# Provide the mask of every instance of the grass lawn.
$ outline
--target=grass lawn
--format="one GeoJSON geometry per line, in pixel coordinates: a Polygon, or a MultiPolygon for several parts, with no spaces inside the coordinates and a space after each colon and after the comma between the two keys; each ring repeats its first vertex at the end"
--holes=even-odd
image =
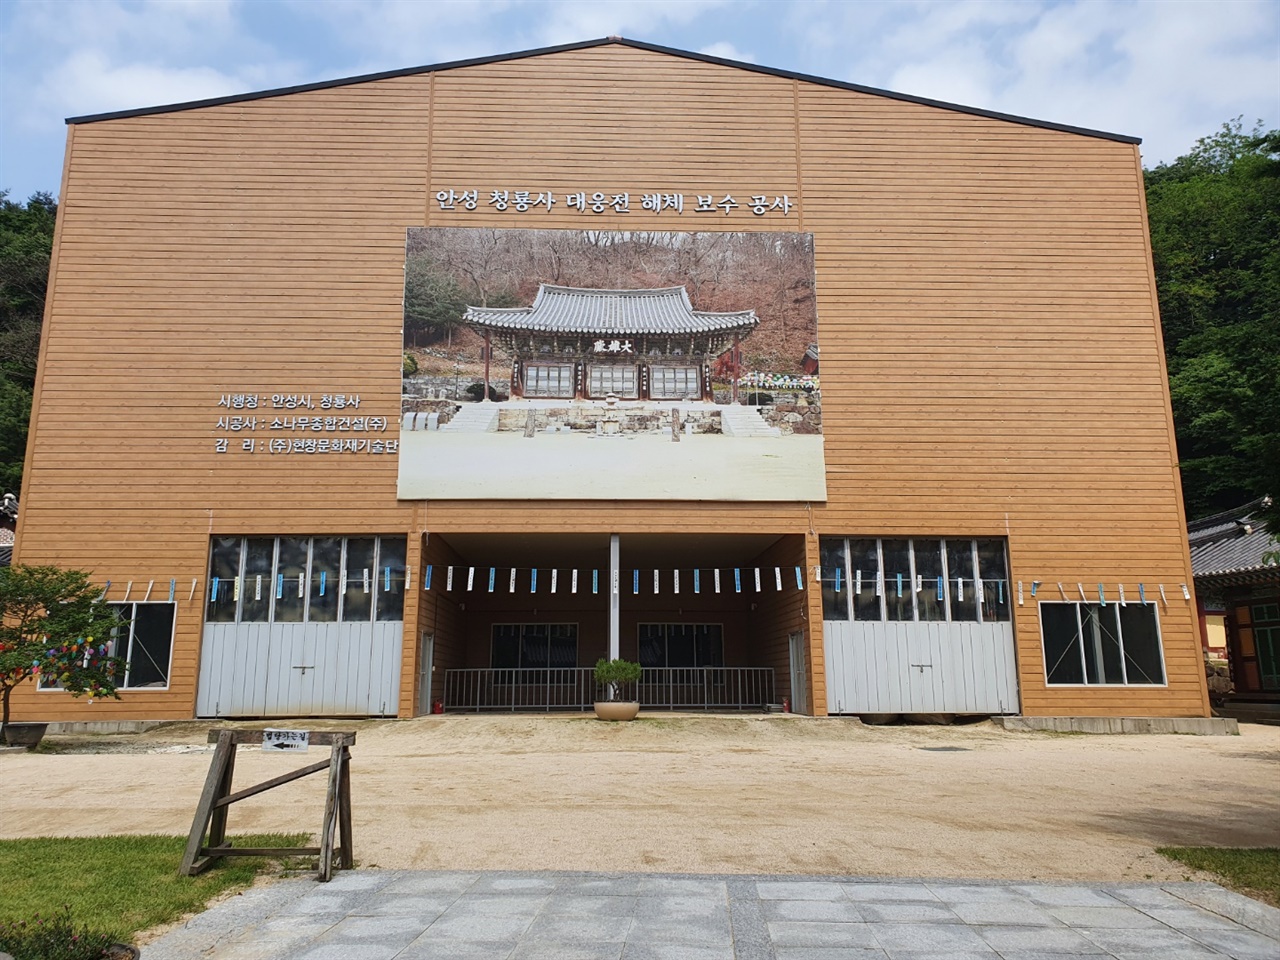
{"type": "MultiPolygon", "coordinates": [[[[0,840],[0,921],[30,921],[37,913],[44,918],[67,904],[74,922],[123,942],[131,942],[135,933],[197,911],[218,894],[248,886],[256,875],[275,863],[261,858],[226,858],[196,877],[179,876],[177,871],[186,843],[186,837],[146,835],[78,838],[44,838],[0,840]]],[[[275,834],[232,837],[236,845],[259,847],[300,846],[309,838],[304,834],[275,834]]]]}
{"type": "Polygon", "coordinates": [[[1165,847],[1156,849],[1160,854],[1190,867],[1218,875],[1226,886],[1236,891],[1280,908],[1280,848],[1165,847]]]}

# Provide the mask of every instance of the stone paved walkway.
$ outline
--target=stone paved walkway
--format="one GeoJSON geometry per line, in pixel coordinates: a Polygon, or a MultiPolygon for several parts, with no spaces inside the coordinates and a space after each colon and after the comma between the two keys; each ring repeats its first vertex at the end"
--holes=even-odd
{"type": "Polygon", "coordinates": [[[337,875],[329,884],[294,879],[255,889],[216,906],[143,949],[143,960],[560,960],[1056,960],[1075,958],[1158,958],[1162,960],[1277,960],[1280,956],[1280,911],[1209,884],[1008,883],[773,876],[694,876],[568,873],[357,871],[337,875]]]}

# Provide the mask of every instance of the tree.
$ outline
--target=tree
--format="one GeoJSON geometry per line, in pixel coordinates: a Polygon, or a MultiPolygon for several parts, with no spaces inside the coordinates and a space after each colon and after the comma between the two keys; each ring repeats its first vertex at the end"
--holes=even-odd
{"type": "Polygon", "coordinates": [[[109,639],[121,623],[112,607],[98,601],[102,589],[93,585],[84,572],[49,566],[15,566],[0,569],[0,737],[10,718],[10,697],[15,688],[30,677],[53,679],[74,696],[118,697],[116,681],[124,675],[125,661],[109,654],[109,639]]]}
{"type": "MultiPolygon", "coordinates": [[[[1260,124],[1247,133],[1238,117],[1213,135],[1200,139],[1190,153],[1145,173],[1152,243],[1186,505],[1190,517],[1202,516],[1268,494],[1280,502],[1280,340],[1280,131],[1264,131],[1260,124]]],[[[1272,532],[1280,532],[1280,508],[1273,506],[1264,519],[1272,532]]]]}
{"type": "Polygon", "coordinates": [[[49,193],[36,193],[24,205],[8,200],[6,191],[0,191],[0,492],[19,492],[40,339],[57,204],[49,193]]]}

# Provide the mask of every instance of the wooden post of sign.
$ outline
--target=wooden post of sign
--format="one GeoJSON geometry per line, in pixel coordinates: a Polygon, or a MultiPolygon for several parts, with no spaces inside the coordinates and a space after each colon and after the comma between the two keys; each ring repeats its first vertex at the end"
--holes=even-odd
{"type": "Polygon", "coordinates": [[[223,856],[319,856],[318,879],[326,882],[331,878],[335,856],[341,869],[350,869],[353,865],[349,768],[350,750],[356,739],[355,732],[310,732],[308,743],[331,746],[329,758],[232,793],[232,784],[237,744],[262,744],[264,730],[223,730],[209,731],[208,741],[217,745],[197,808],[179,874],[191,876],[200,873],[223,856]],[[325,770],[329,772],[324,815],[318,847],[279,848],[234,848],[226,839],[227,818],[231,804],[301,778],[325,770]]]}

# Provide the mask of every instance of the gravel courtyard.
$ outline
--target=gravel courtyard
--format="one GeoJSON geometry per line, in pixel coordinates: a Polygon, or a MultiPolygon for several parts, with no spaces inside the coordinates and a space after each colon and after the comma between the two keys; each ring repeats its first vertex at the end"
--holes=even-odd
{"type": "MultiPolygon", "coordinates": [[[[865,727],[855,721],[777,716],[694,717],[651,714],[632,724],[605,724],[583,716],[437,716],[405,721],[314,722],[311,728],[358,729],[352,769],[355,852],[359,865],[398,869],[632,871],[672,873],[750,873],[1126,881],[1190,879],[1186,870],[1153,853],[1161,845],[1280,846],[1280,728],[1242,724],[1240,737],[1061,735],[1005,732],[987,722],[957,727],[865,727]]],[[[210,762],[206,722],[167,725],[142,735],[50,737],[53,752],[0,755],[0,837],[39,836],[50,831],[49,809],[75,812],[55,818],[59,829],[82,835],[110,833],[186,833],[210,762]]],[[[311,777],[235,805],[230,831],[315,830],[321,818],[323,777],[311,777]]],[[[304,757],[242,749],[237,762],[237,789],[322,758],[318,746],[304,757]]]]}

